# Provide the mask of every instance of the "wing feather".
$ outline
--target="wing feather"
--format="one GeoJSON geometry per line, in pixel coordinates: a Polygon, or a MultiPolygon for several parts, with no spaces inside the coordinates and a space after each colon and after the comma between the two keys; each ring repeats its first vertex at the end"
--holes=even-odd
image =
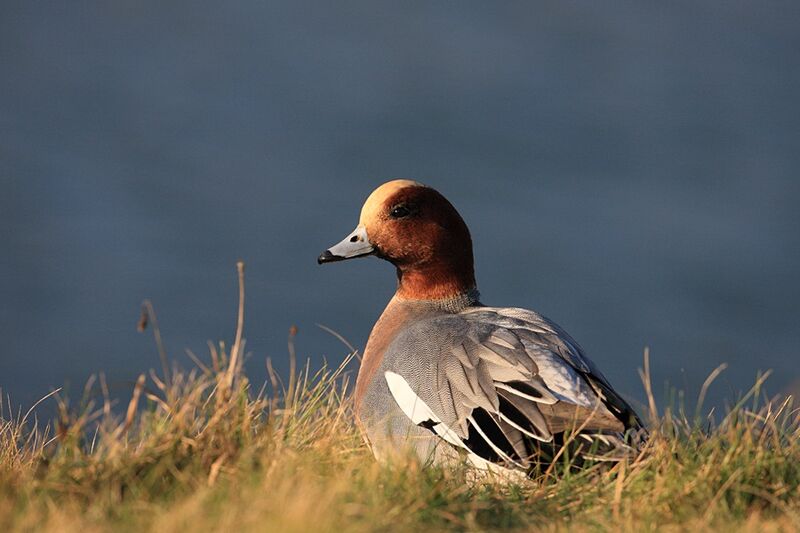
{"type": "MultiPolygon", "coordinates": [[[[471,425],[482,438],[489,447],[503,460],[516,466],[522,466],[505,451],[492,438],[487,435],[487,431],[492,431],[487,427],[486,432],[472,415],[467,418],[471,425]]],[[[509,447],[511,452],[513,453],[513,448],[505,435],[500,433],[502,440],[509,447]]],[[[487,423],[487,418],[488,418],[488,425],[493,423],[492,419],[488,417],[484,417],[484,423],[487,423]]],[[[500,425],[494,424],[497,431],[500,431],[500,425]]]]}
{"type": "Polygon", "coordinates": [[[535,439],[544,442],[552,442],[553,436],[544,417],[535,402],[527,401],[512,394],[505,395],[501,392],[500,414],[505,420],[535,439]]]}
{"type": "Polygon", "coordinates": [[[533,377],[526,382],[519,380],[498,380],[495,384],[496,389],[503,390],[530,401],[545,404],[554,404],[559,401],[547,388],[539,377],[533,377]]]}
{"type": "Polygon", "coordinates": [[[528,442],[553,443],[556,435],[581,427],[590,440],[606,448],[612,448],[623,441],[620,436],[625,430],[642,428],[640,420],[581,350],[577,343],[556,325],[538,314],[523,309],[476,307],[457,314],[433,317],[429,322],[422,321],[412,337],[423,352],[434,354],[436,396],[428,399],[431,412],[441,411],[432,430],[450,443],[470,450],[484,460],[512,463],[518,467],[528,464],[535,447],[528,442]],[[446,430],[442,420],[448,420],[446,430]]]}

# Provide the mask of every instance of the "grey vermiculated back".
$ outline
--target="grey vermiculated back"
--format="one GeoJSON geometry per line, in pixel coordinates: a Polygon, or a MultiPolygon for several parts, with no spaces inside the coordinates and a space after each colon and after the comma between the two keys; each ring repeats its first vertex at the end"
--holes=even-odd
{"type": "MultiPolygon", "coordinates": [[[[388,431],[395,437],[414,435],[424,440],[438,440],[431,431],[416,426],[400,411],[385,382],[384,375],[388,370],[402,376],[420,399],[433,410],[441,421],[465,440],[470,436],[470,424],[476,425],[471,416],[479,412],[488,413],[489,425],[495,424],[512,449],[523,458],[525,435],[543,442],[552,442],[554,435],[582,426],[584,432],[611,432],[621,435],[626,429],[640,429],[641,423],[632,410],[613,390],[607,381],[571,338],[556,325],[533,311],[514,308],[468,307],[458,313],[449,313],[418,303],[409,304],[418,306],[415,320],[404,326],[389,344],[379,369],[364,396],[361,415],[371,442],[380,441],[388,431]],[[524,417],[525,427],[506,416],[509,410],[524,417]]],[[[421,455],[430,453],[430,442],[419,448],[421,455]]]]}

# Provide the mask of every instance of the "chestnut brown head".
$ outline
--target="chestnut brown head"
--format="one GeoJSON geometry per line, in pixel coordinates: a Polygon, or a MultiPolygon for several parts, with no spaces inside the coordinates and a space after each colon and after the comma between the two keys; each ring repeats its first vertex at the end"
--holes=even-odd
{"type": "Polygon", "coordinates": [[[398,294],[403,297],[421,299],[435,299],[446,298],[466,292],[475,287],[471,238],[466,225],[451,203],[435,190],[420,183],[408,180],[393,180],[382,185],[370,194],[363,206],[358,227],[341,242],[325,251],[318,259],[319,263],[329,262],[375,254],[397,266],[399,282],[398,294]]]}

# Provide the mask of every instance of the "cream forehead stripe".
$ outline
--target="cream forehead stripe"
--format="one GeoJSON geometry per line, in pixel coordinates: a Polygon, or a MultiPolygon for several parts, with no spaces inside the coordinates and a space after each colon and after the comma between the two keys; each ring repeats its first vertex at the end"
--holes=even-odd
{"type": "Polygon", "coordinates": [[[415,186],[422,187],[426,186],[413,180],[401,179],[396,179],[383,184],[373,191],[366,200],[362,208],[359,221],[359,224],[365,226],[372,222],[377,220],[386,200],[403,188],[415,186]]]}

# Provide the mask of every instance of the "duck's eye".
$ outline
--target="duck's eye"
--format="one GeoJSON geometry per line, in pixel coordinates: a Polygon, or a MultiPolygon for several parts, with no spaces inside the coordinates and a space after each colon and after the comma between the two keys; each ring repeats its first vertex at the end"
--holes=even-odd
{"type": "Polygon", "coordinates": [[[408,207],[404,205],[395,206],[390,212],[389,216],[396,219],[403,218],[409,215],[410,211],[408,207]]]}

